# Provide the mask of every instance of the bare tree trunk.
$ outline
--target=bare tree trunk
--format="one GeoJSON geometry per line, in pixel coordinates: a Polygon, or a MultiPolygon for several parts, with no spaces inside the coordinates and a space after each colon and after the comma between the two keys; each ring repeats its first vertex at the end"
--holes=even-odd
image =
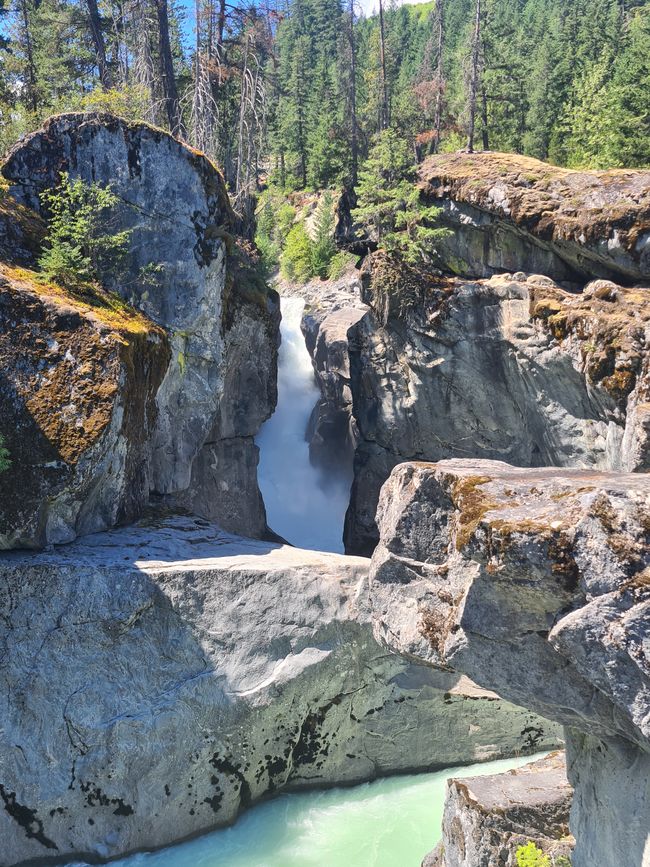
{"type": "Polygon", "coordinates": [[[27,59],[27,70],[29,101],[33,112],[36,112],[38,107],[36,81],[36,72],[33,53],[33,47],[27,0],[21,0],[20,9],[24,31],[25,46],[27,59]]]}
{"type": "Polygon", "coordinates": [[[468,130],[468,141],[467,148],[469,153],[474,153],[474,143],[477,99],[480,73],[480,51],[481,29],[481,0],[476,0],[475,24],[471,47],[470,74],[468,96],[469,119],[468,130]]]}
{"type": "Polygon", "coordinates": [[[383,0],[379,0],[380,45],[381,83],[380,129],[384,130],[388,128],[390,124],[388,97],[388,91],[386,69],[385,46],[385,34],[383,4],[383,0]]]}
{"type": "Polygon", "coordinates": [[[223,45],[226,17],[226,0],[219,0],[219,10],[217,20],[217,50],[221,52],[223,45]]]}
{"type": "Polygon", "coordinates": [[[484,84],[481,88],[482,104],[481,116],[482,124],[482,146],[485,151],[489,150],[488,121],[487,97],[484,84]]]}
{"type": "Polygon", "coordinates": [[[442,116],[443,96],[443,58],[444,36],[444,15],[443,0],[438,0],[436,5],[438,21],[437,46],[438,56],[437,60],[436,81],[437,89],[434,122],[435,135],[434,152],[438,153],[440,144],[442,116]]]}
{"type": "Polygon", "coordinates": [[[106,90],[110,89],[113,85],[111,72],[107,62],[104,39],[98,7],[97,0],[86,0],[92,37],[94,45],[99,74],[102,87],[106,90]]]}
{"type": "Polygon", "coordinates": [[[113,53],[114,61],[116,68],[118,82],[122,85],[126,85],[129,83],[130,71],[130,67],[126,42],[127,18],[123,0],[117,0],[116,7],[112,12],[112,37],[114,44],[113,53]]]}
{"type": "Polygon", "coordinates": [[[165,107],[170,129],[173,135],[185,135],[182,127],[179,102],[173,66],[173,62],[169,32],[169,25],[167,0],[155,0],[158,22],[159,62],[165,107]]]}
{"type": "Polygon", "coordinates": [[[350,14],[350,34],[349,38],[351,58],[350,61],[350,99],[351,121],[351,161],[352,165],[351,178],[352,187],[356,186],[358,177],[358,138],[357,117],[356,94],[356,45],[354,28],[355,23],[354,0],[350,0],[349,6],[350,14]]]}
{"type": "Polygon", "coordinates": [[[250,44],[250,38],[247,34],[245,41],[241,79],[239,125],[238,138],[237,163],[235,185],[235,195],[237,199],[241,193],[242,185],[242,175],[244,156],[244,135],[247,95],[248,76],[249,72],[248,67],[248,60],[250,44]]]}

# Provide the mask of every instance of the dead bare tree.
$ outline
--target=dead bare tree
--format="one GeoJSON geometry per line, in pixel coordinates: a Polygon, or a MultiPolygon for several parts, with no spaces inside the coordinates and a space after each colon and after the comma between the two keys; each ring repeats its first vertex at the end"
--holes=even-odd
{"type": "Polygon", "coordinates": [[[148,96],[148,104],[145,111],[145,119],[151,123],[157,123],[161,99],[157,90],[156,67],[154,59],[153,46],[155,26],[147,0],[131,0],[125,7],[126,19],[123,26],[125,37],[127,41],[126,48],[127,57],[131,57],[129,76],[129,81],[139,85],[148,96]]]}
{"type": "Polygon", "coordinates": [[[86,0],[91,33],[99,72],[100,81],[104,89],[110,89],[113,85],[111,70],[107,62],[106,51],[101,19],[98,7],[97,0],[86,0]]]}
{"type": "Polygon", "coordinates": [[[481,0],[476,0],[475,13],[475,20],[471,46],[469,78],[468,95],[468,111],[469,115],[468,130],[468,140],[467,149],[469,153],[474,153],[474,146],[477,100],[481,70],[481,19],[482,13],[481,0]]]}
{"type": "Polygon", "coordinates": [[[437,16],[437,59],[436,80],[437,86],[434,119],[435,140],[434,145],[434,151],[438,153],[440,145],[442,118],[444,83],[443,54],[444,42],[444,0],[437,0],[436,8],[437,16]]]}
{"type": "Polygon", "coordinates": [[[380,121],[379,125],[381,130],[387,129],[390,125],[390,114],[388,96],[388,86],[386,68],[385,30],[383,4],[383,0],[379,0],[379,24],[380,52],[381,95],[380,114],[380,121]]]}
{"type": "Polygon", "coordinates": [[[262,143],[266,117],[266,95],[259,60],[254,51],[252,34],[248,32],[245,38],[242,63],[236,168],[234,186],[234,205],[246,218],[251,207],[251,198],[257,183],[257,173],[256,168],[262,143]]]}
{"type": "Polygon", "coordinates": [[[213,92],[213,80],[216,68],[218,79],[221,61],[219,50],[214,51],[213,42],[214,9],[211,0],[204,7],[201,0],[195,0],[196,18],[196,34],[194,64],[194,77],[192,87],[189,113],[190,117],[189,137],[192,144],[208,154],[216,155],[218,148],[219,108],[213,92]]]}

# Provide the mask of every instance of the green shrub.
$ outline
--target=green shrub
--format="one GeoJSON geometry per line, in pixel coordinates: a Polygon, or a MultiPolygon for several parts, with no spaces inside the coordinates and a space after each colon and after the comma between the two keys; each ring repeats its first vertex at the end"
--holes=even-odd
{"type": "Polygon", "coordinates": [[[255,239],[256,244],[260,252],[265,271],[269,276],[278,268],[281,256],[285,246],[288,235],[294,223],[296,215],[295,209],[284,199],[282,195],[273,189],[265,190],[260,197],[257,213],[257,229],[255,239]]]}
{"type": "Polygon", "coordinates": [[[541,850],[532,842],[529,842],[524,846],[519,847],[516,852],[517,867],[551,867],[551,862],[550,857],[541,850]]]}
{"type": "Polygon", "coordinates": [[[280,259],[280,266],[282,274],[288,279],[303,283],[308,281],[313,275],[312,242],[303,224],[299,223],[293,226],[287,237],[285,247],[280,259]]]}
{"type": "Polygon", "coordinates": [[[334,240],[334,228],[335,222],[333,197],[330,192],[326,191],[321,198],[315,216],[315,228],[312,246],[312,273],[324,279],[328,276],[330,263],[336,252],[336,248],[334,240]]]}
{"type": "Polygon", "coordinates": [[[338,251],[332,258],[329,265],[328,274],[328,278],[331,280],[336,280],[341,277],[348,266],[355,262],[357,257],[344,251],[338,251]]]}
{"type": "Polygon", "coordinates": [[[109,188],[96,183],[88,184],[80,179],[71,180],[67,173],[62,173],[60,185],[56,189],[42,193],[41,198],[49,213],[48,229],[46,239],[47,248],[39,258],[39,265],[45,278],[77,286],[101,281],[107,277],[117,278],[121,272],[128,249],[130,231],[116,231],[115,209],[120,200],[109,188]]]}
{"type": "Polygon", "coordinates": [[[8,469],[11,464],[9,457],[9,452],[4,446],[4,437],[0,434],[0,473],[8,469]]]}

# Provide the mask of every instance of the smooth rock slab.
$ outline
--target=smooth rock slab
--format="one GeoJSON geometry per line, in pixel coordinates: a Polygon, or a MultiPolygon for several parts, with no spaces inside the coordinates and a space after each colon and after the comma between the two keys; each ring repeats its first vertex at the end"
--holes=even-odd
{"type": "Polygon", "coordinates": [[[396,771],[434,768],[548,748],[558,742],[558,728],[449,672],[412,663],[375,643],[365,602],[368,561],[262,543],[230,536],[202,519],[174,518],[93,536],[52,552],[34,555],[11,552],[0,557],[0,797],[0,865],[7,867],[32,859],[75,857],[101,859],[167,844],[229,822],[250,803],[278,790],[361,781],[396,771]]]}

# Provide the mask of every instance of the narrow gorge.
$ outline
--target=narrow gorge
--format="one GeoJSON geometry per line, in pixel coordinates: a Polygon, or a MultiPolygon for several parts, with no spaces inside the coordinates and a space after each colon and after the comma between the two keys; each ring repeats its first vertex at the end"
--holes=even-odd
{"type": "MultiPolygon", "coordinates": [[[[19,141],[3,163],[0,197],[0,434],[12,463],[0,476],[0,867],[108,861],[194,839],[173,864],[190,866],[214,850],[216,866],[336,867],[334,849],[320,861],[253,849],[252,836],[280,823],[298,807],[286,793],[309,792],[316,811],[339,803],[330,788],[379,781],[349,798],[386,797],[373,823],[358,824],[357,836],[378,834],[369,864],[409,867],[378,827],[392,814],[408,829],[409,809],[438,811],[420,858],[429,867],[517,867],[516,848],[533,843],[559,867],[650,867],[650,171],[575,172],[507,154],[440,154],[421,163],[417,185],[421,200],[439,208],[444,226],[436,266],[425,273],[365,237],[362,261],[348,264],[336,278],[269,282],[231,204],[221,173],[208,158],[156,128],[100,113],[59,114],[19,141]],[[36,259],[53,216],[44,202],[63,172],[86,183],[110,184],[119,201],[115,229],[128,234],[127,272],[117,280],[108,270],[93,293],[41,278],[36,259]],[[430,789],[384,777],[438,773],[430,789]]],[[[362,229],[340,204],[339,244],[358,251],[362,229]]]]}

